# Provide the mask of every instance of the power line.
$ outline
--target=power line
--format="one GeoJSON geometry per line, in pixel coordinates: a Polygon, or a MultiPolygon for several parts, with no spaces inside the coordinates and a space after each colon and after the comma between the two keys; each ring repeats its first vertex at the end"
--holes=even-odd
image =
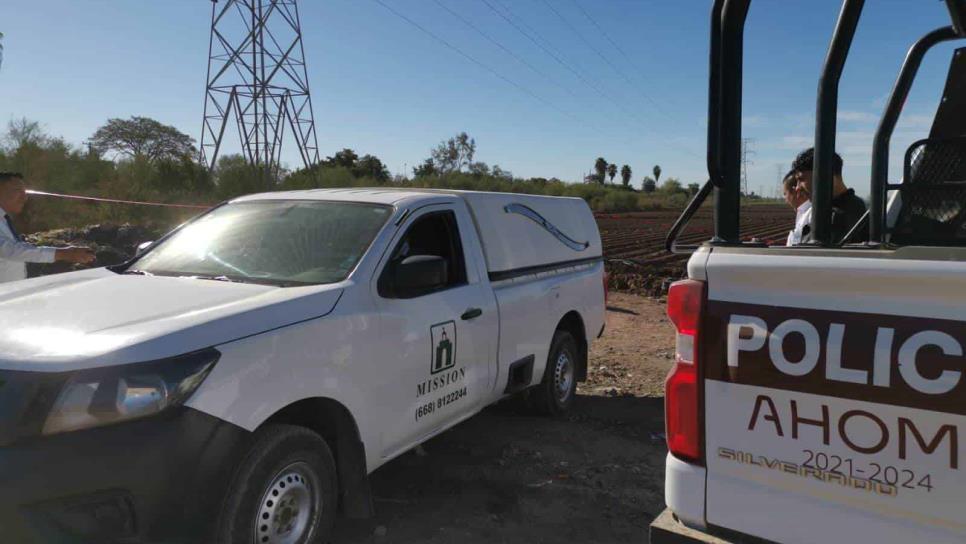
{"type": "MultiPolygon", "coordinates": [[[[486,39],[517,60],[545,79],[566,92],[572,97],[581,101],[581,97],[571,89],[548,74],[536,67],[524,58],[517,54],[489,35],[477,26],[455,11],[441,2],[441,0],[434,0],[435,3],[486,39]]],[[[603,131],[599,126],[597,130],[603,131]]],[[[606,95],[601,95],[606,98],[606,95]]]]}
{"type": "MultiPolygon", "coordinates": [[[[557,106],[520,84],[479,60],[392,7],[382,0],[372,0],[388,11],[471,62],[489,72],[493,75],[546,106],[589,128],[598,129],[557,106]]],[[[626,108],[584,77],[556,55],[537,41],[503,13],[496,9],[489,0],[481,0],[491,10],[506,21],[518,31],[543,50],[585,83],[606,99],[610,101],[638,122],[644,124],[634,113],[626,108]]],[[[678,150],[696,157],[700,156],[683,147],[678,150]]],[[[658,145],[669,147],[669,143],[659,140],[658,145]]]]}
{"type": "MultiPolygon", "coordinates": [[[[485,4],[495,13],[516,29],[520,33],[570,71],[579,79],[636,121],[641,124],[647,124],[635,112],[624,106],[598,85],[584,76],[547,47],[540,43],[534,36],[549,44],[550,42],[520,18],[516,16],[530,31],[533,35],[524,30],[505,14],[495,8],[490,0],[480,0],[485,4]]],[[[595,48],[565,19],[559,13],[553,6],[547,3],[549,8],[599,55],[604,56],[595,48]]],[[[682,146],[678,150],[688,155],[700,158],[704,156],[682,146]]],[[[635,85],[609,61],[605,59],[630,85],[636,89],[635,85]]],[[[504,5],[504,9],[513,17],[512,12],[508,6],[504,5]]],[[[658,105],[657,110],[667,115],[658,105]]],[[[668,146],[665,141],[661,145],[668,146]]],[[[675,120],[668,115],[668,119],[675,120]]]]}
{"type": "Polygon", "coordinates": [[[580,98],[573,91],[566,87],[544,72],[534,66],[529,62],[487,34],[474,24],[449,7],[442,3],[441,0],[434,0],[434,2],[453,16],[460,20],[464,24],[495,45],[531,70],[565,91],[575,98],[580,98]]]}
{"type": "Polygon", "coordinates": [[[546,100],[520,84],[505,76],[491,67],[480,61],[434,33],[410,18],[391,7],[382,0],[372,0],[383,7],[395,15],[434,39],[495,76],[536,100],[566,116],[580,123],[584,124],[584,122],[546,100]]]}
{"type": "Polygon", "coordinates": [[[780,162],[775,164],[777,176],[777,183],[775,187],[775,198],[782,196],[783,192],[783,181],[784,167],[780,162]]]}
{"type": "MultiPolygon", "coordinates": [[[[642,71],[623,50],[584,8],[577,0],[572,0],[579,10],[596,28],[599,32],[624,58],[629,64],[633,66],[639,71],[642,71]]],[[[636,90],[657,108],[657,111],[670,118],[664,111],[661,105],[643,89],[635,87],[636,90]]],[[[619,73],[621,73],[622,77],[630,83],[629,79],[611,63],[605,58],[606,62],[619,73]]],[[[597,54],[604,58],[599,51],[597,54]]],[[[642,77],[645,81],[647,79],[642,77]]]]}
{"type": "Polygon", "coordinates": [[[525,37],[554,59],[557,63],[564,67],[572,73],[585,84],[625,113],[641,124],[646,124],[643,120],[638,117],[633,111],[628,109],[605,91],[599,86],[587,78],[559,56],[541,43],[534,36],[538,37],[542,40],[547,41],[534,30],[531,27],[532,34],[520,27],[515,21],[499,10],[492,4],[490,0],[481,0],[488,8],[511,25],[514,29],[525,37]]]}
{"type": "MultiPolygon", "coordinates": [[[[590,87],[603,97],[611,101],[620,108],[623,107],[615,101],[591,81],[587,79],[569,64],[548,48],[535,39],[532,35],[523,29],[505,14],[500,11],[488,0],[481,0],[488,8],[502,18],[516,30],[554,59],[558,63],[566,68],[584,83],[590,87]]],[[[534,30],[534,35],[540,36],[534,30]]]]}
{"type": "Polygon", "coordinates": [[[754,161],[749,159],[749,156],[755,156],[755,151],[749,147],[754,145],[755,140],[751,138],[743,138],[741,141],[741,179],[742,193],[746,196],[749,194],[748,189],[748,166],[754,164],[754,161]]]}
{"type": "MultiPolygon", "coordinates": [[[[621,70],[595,46],[575,27],[547,0],[543,0],[543,3],[586,45],[599,57],[607,64],[632,87],[636,89],[635,83],[628,78],[625,73],[621,70]]],[[[656,108],[660,111],[660,106],[649,97],[646,97],[653,103],[656,108]]]]}
{"type": "Polygon", "coordinates": [[[607,33],[597,22],[582,6],[577,0],[571,0],[583,14],[597,29],[626,60],[630,64],[636,66],[636,65],[633,61],[613,39],[611,39],[607,33]]]}

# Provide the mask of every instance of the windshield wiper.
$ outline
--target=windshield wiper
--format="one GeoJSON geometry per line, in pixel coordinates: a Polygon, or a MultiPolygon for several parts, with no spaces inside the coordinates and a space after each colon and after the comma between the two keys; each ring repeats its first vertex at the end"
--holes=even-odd
{"type": "Polygon", "coordinates": [[[124,274],[139,275],[150,276],[155,275],[151,273],[146,271],[135,269],[128,269],[121,273],[124,274]]]}

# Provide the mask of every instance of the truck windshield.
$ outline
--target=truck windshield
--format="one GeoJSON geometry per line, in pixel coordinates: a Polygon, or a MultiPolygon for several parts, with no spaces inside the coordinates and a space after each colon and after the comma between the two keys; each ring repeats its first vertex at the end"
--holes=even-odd
{"type": "Polygon", "coordinates": [[[338,202],[277,200],[232,203],[216,209],[194,221],[154,247],[130,266],[124,273],[173,276],[287,286],[332,283],[345,279],[366,250],[391,213],[390,207],[380,205],[338,202]]]}

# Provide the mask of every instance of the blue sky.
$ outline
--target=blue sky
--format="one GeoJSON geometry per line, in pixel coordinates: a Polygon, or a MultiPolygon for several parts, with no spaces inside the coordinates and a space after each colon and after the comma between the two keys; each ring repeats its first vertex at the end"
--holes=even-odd
{"type": "MultiPolygon", "coordinates": [[[[405,172],[428,156],[431,146],[462,130],[477,139],[477,159],[501,166],[519,176],[544,176],[576,181],[591,169],[596,156],[633,168],[635,186],[654,164],[685,183],[704,181],[709,1],[674,0],[383,0],[386,4],[478,61],[484,68],[432,38],[373,0],[302,0],[300,8],[321,155],[346,147],[381,157],[393,173],[405,172]],[[500,13],[537,36],[545,51],[509,24],[500,13]],[[503,48],[473,30],[438,3],[470,22],[503,48]]],[[[0,75],[0,123],[19,116],[42,122],[47,131],[79,145],[110,117],[150,116],[200,138],[211,4],[204,0],[4,0],[0,6],[0,32],[4,32],[4,60],[0,75]]],[[[751,189],[768,194],[777,185],[778,164],[785,170],[796,152],[811,144],[818,74],[838,8],[838,1],[757,0],[750,12],[746,34],[744,130],[754,152],[749,178],[751,189]]],[[[846,181],[864,195],[868,190],[869,148],[877,120],[907,47],[924,32],[947,23],[943,2],[869,1],[842,81],[838,146],[846,161],[846,181]]],[[[928,56],[898,128],[893,147],[893,174],[906,145],[927,134],[942,88],[952,46],[942,46],[928,56]]],[[[282,157],[291,166],[299,166],[290,141],[282,157]]]]}

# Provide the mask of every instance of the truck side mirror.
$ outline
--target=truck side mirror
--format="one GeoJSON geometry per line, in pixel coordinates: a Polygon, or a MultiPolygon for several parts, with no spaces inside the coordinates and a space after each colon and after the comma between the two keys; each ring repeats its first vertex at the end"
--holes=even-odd
{"type": "Polygon", "coordinates": [[[395,295],[401,297],[410,297],[433,291],[446,285],[448,281],[448,269],[446,260],[440,256],[430,255],[414,255],[404,259],[393,267],[393,290],[395,295]]]}
{"type": "Polygon", "coordinates": [[[135,256],[139,256],[140,255],[149,247],[155,242],[152,241],[147,241],[139,244],[136,249],[135,256]]]}

